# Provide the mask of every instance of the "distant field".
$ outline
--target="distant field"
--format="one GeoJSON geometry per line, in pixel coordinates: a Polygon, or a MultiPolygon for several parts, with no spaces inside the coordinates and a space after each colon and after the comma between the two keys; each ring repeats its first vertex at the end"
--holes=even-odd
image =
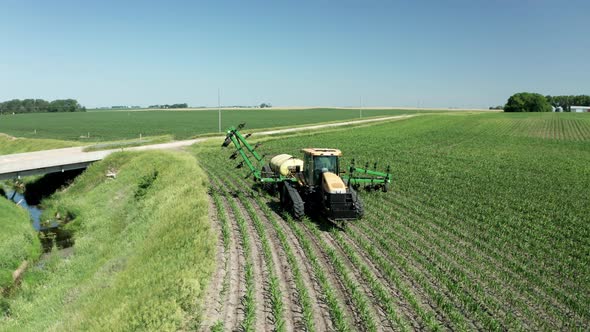
{"type": "MultiPolygon", "coordinates": [[[[0,132],[19,137],[59,139],[63,140],[98,141],[117,140],[135,138],[141,134],[145,136],[157,136],[169,134],[173,135],[175,139],[184,139],[201,134],[218,132],[218,114],[216,110],[204,110],[202,111],[125,111],[108,112],[19,114],[0,117],[0,132]],[[89,134],[91,138],[80,138],[89,134]]],[[[285,126],[293,126],[314,123],[344,120],[358,118],[359,110],[345,109],[261,110],[222,110],[222,130],[229,126],[244,122],[248,123],[248,128],[267,128],[285,126]]],[[[363,117],[384,116],[417,113],[427,111],[411,110],[372,110],[363,110],[363,117]]]]}

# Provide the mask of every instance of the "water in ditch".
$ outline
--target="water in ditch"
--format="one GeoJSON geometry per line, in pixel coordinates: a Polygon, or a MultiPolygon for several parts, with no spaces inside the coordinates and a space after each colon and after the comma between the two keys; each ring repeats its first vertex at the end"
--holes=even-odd
{"type": "Polygon", "coordinates": [[[7,199],[11,199],[18,205],[26,209],[30,216],[32,227],[38,232],[44,251],[50,251],[55,244],[59,250],[73,246],[73,239],[70,232],[64,229],[60,223],[55,220],[40,220],[43,212],[41,201],[49,197],[62,188],[67,187],[79,175],[84,171],[82,170],[75,170],[58,173],[48,174],[35,180],[26,184],[24,194],[17,192],[16,193],[8,187],[4,188],[7,199]]]}
{"type": "Polygon", "coordinates": [[[30,216],[32,223],[33,228],[37,231],[41,231],[41,224],[40,220],[42,212],[43,212],[38,205],[29,205],[26,200],[23,194],[17,193],[13,191],[8,190],[6,193],[6,199],[12,199],[18,205],[26,209],[30,216]]]}

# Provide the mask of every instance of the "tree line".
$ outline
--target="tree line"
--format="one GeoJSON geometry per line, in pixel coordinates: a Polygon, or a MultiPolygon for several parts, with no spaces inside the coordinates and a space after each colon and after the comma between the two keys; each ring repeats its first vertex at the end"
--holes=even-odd
{"type": "Polygon", "coordinates": [[[177,103],[179,104],[174,104],[168,105],[170,104],[158,105],[151,105],[147,108],[164,109],[175,109],[188,108],[188,104],[186,103],[177,103]]]}
{"type": "Polygon", "coordinates": [[[520,92],[522,93],[517,93],[511,96],[504,107],[504,112],[549,112],[553,111],[553,107],[556,108],[561,107],[564,112],[571,112],[571,106],[590,106],[590,96],[586,95],[554,96],[547,95],[547,97],[537,93],[520,92]]]}
{"type": "Polygon", "coordinates": [[[545,97],[549,103],[554,107],[562,107],[563,111],[567,112],[571,112],[571,106],[590,106],[590,95],[575,95],[553,96],[547,95],[545,97]]]}
{"type": "Polygon", "coordinates": [[[53,112],[85,112],[86,108],[80,105],[76,99],[63,99],[55,100],[50,102],[42,99],[25,99],[21,100],[17,99],[11,100],[0,103],[0,114],[32,113],[53,112]]]}

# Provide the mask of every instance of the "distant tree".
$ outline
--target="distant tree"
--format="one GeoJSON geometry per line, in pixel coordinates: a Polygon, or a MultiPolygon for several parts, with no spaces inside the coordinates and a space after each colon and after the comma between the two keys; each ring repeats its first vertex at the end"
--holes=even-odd
{"type": "Polygon", "coordinates": [[[48,111],[51,112],[71,112],[82,111],[82,107],[81,106],[76,100],[72,99],[65,99],[61,100],[55,100],[49,103],[49,107],[48,111]]]}
{"type": "Polygon", "coordinates": [[[261,103],[260,106],[260,108],[270,108],[273,106],[269,103],[261,103]]]}
{"type": "Polygon", "coordinates": [[[27,99],[21,100],[16,99],[0,103],[0,114],[25,113],[50,112],[71,112],[86,111],[85,107],[82,107],[76,100],[72,99],[57,100],[50,102],[40,99],[27,99]]]}
{"type": "Polygon", "coordinates": [[[50,102],[47,101],[42,99],[35,99],[35,112],[47,112],[47,111],[49,108],[50,102]]]}
{"type": "Polygon", "coordinates": [[[501,105],[497,105],[499,106],[491,106],[490,105],[489,110],[501,110],[505,107],[501,105]]]}
{"type": "Polygon", "coordinates": [[[517,93],[511,96],[504,107],[504,112],[551,112],[552,110],[551,106],[544,95],[536,93],[521,92],[523,93],[517,93]]]}
{"type": "Polygon", "coordinates": [[[168,108],[188,108],[188,104],[186,103],[180,103],[179,104],[165,105],[170,107],[166,107],[168,108]]]}

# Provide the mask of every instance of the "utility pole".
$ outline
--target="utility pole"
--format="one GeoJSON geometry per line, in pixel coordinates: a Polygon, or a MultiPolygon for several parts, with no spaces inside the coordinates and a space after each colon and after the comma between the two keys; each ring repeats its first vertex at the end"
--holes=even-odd
{"type": "Polygon", "coordinates": [[[218,132],[221,133],[221,115],[220,98],[220,88],[218,88],[218,132]]]}
{"type": "Polygon", "coordinates": [[[362,118],[362,97],[359,97],[359,118],[362,118]]]}

